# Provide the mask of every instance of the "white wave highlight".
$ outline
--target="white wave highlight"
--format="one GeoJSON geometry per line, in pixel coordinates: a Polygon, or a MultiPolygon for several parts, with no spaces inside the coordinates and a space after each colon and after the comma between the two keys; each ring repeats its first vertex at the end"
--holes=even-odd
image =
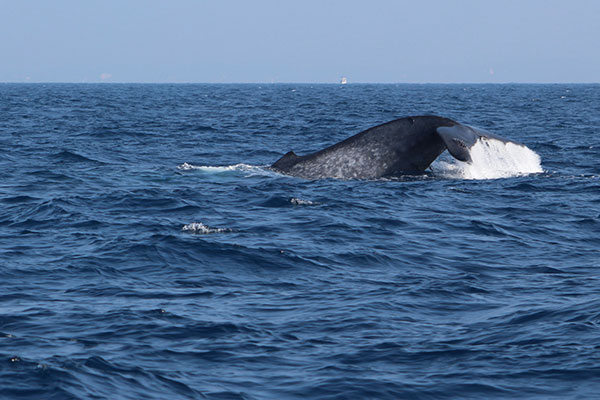
{"type": "Polygon", "coordinates": [[[218,233],[229,232],[230,230],[226,228],[215,228],[207,226],[200,222],[193,222],[182,227],[182,231],[189,233],[196,234],[205,234],[218,233]]]}
{"type": "Polygon", "coordinates": [[[250,169],[255,167],[245,164],[238,164],[226,166],[197,166],[186,162],[176,167],[180,170],[186,170],[184,171],[193,170],[200,170],[208,172],[221,172],[250,169]]]}
{"type": "Polygon", "coordinates": [[[176,167],[178,169],[184,171],[190,171],[195,170],[207,173],[216,173],[239,172],[243,172],[249,176],[256,175],[275,175],[274,172],[269,170],[264,167],[245,164],[243,163],[225,166],[201,166],[190,164],[186,162],[176,167]]]}
{"type": "Polygon", "coordinates": [[[452,162],[442,161],[437,161],[432,164],[432,170],[435,174],[449,178],[462,179],[494,179],[512,177],[544,172],[541,166],[541,159],[539,155],[525,146],[510,142],[503,142],[498,140],[487,138],[479,138],[475,144],[471,147],[470,153],[472,161],[470,163],[466,162],[462,162],[452,158],[452,162]]]}
{"type": "Polygon", "coordinates": [[[298,198],[291,198],[290,201],[291,204],[299,206],[304,206],[304,205],[308,206],[316,205],[320,204],[309,200],[306,200],[298,198]]]}

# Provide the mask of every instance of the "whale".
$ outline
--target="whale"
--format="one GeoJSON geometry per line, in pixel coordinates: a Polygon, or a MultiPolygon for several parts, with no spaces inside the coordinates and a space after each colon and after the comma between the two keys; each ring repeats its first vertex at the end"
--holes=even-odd
{"type": "Polygon", "coordinates": [[[280,173],[306,179],[371,179],[423,174],[435,159],[447,150],[456,160],[472,163],[470,151],[475,143],[482,138],[492,139],[522,145],[485,130],[460,123],[445,117],[424,115],[404,117],[372,127],[331,146],[307,155],[299,156],[292,151],[288,152],[271,165],[271,169],[280,173]]]}

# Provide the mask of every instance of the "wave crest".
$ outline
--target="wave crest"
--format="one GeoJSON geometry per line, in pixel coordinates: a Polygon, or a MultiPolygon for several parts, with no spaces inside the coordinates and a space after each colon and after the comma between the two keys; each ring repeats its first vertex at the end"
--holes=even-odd
{"type": "Polygon", "coordinates": [[[231,230],[227,228],[217,228],[208,226],[200,222],[192,222],[194,223],[187,224],[182,227],[182,231],[189,233],[196,234],[206,234],[217,233],[230,232],[231,230]]]}

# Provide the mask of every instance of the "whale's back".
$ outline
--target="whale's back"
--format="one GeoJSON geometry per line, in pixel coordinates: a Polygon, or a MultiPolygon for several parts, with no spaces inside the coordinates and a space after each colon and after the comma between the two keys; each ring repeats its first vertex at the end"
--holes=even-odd
{"type": "Polygon", "coordinates": [[[330,178],[349,179],[367,179],[405,174],[422,173],[446,148],[435,129],[440,126],[452,126],[455,122],[445,118],[433,116],[418,116],[398,119],[368,129],[322,150],[303,156],[297,156],[294,152],[289,152],[273,164],[272,168],[288,174],[310,179],[330,178]]]}

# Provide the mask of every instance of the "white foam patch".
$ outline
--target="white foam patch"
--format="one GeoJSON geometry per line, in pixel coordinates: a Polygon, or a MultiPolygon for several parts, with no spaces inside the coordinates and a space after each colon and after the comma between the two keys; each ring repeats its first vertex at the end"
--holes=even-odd
{"type": "Polygon", "coordinates": [[[505,142],[488,138],[479,138],[470,151],[472,163],[462,162],[452,158],[451,161],[437,160],[432,164],[431,168],[435,175],[457,179],[494,179],[512,177],[544,172],[541,166],[541,159],[539,155],[525,146],[509,142],[505,142]]]}
{"type": "Polygon", "coordinates": [[[230,229],[224,228],[216,228],[207,226],[200,222],[193,222],[182,227],[182,231],[189,233],[196,234],[206,234],[217,233],[230,232],[230,229]]]}
{"type": "Polygon", "coordinates": [[[306,200],[298,198],[291,198],[290,201],[291,204],[296,205],[304,205],[308,206],[315,205],[316,205],[320,204],[309,200],[306,200]]]}
{"type": "Polygon", "coordinates": [[[239,172],[243,172],[249,176],[254,175],[276,175],[276,173],[263,167],[244,164],[243,163],[225,166],[201,166],[190,164],[186,162],[178,166],[177,169],[184,171],[196,170],[207,173],[216,173],[239,172]]]}
{"type": "Polygon", "coordinates": [[[186,162],[176,167],[180,170],[186,170],[184,171],[193,170],[200,170],[208,172],[224,172],[229,171],[242,170],[248,168],[252,168],[252,166],[244,164],[238,164],[226,166],[197,166],[186,162]]]}

